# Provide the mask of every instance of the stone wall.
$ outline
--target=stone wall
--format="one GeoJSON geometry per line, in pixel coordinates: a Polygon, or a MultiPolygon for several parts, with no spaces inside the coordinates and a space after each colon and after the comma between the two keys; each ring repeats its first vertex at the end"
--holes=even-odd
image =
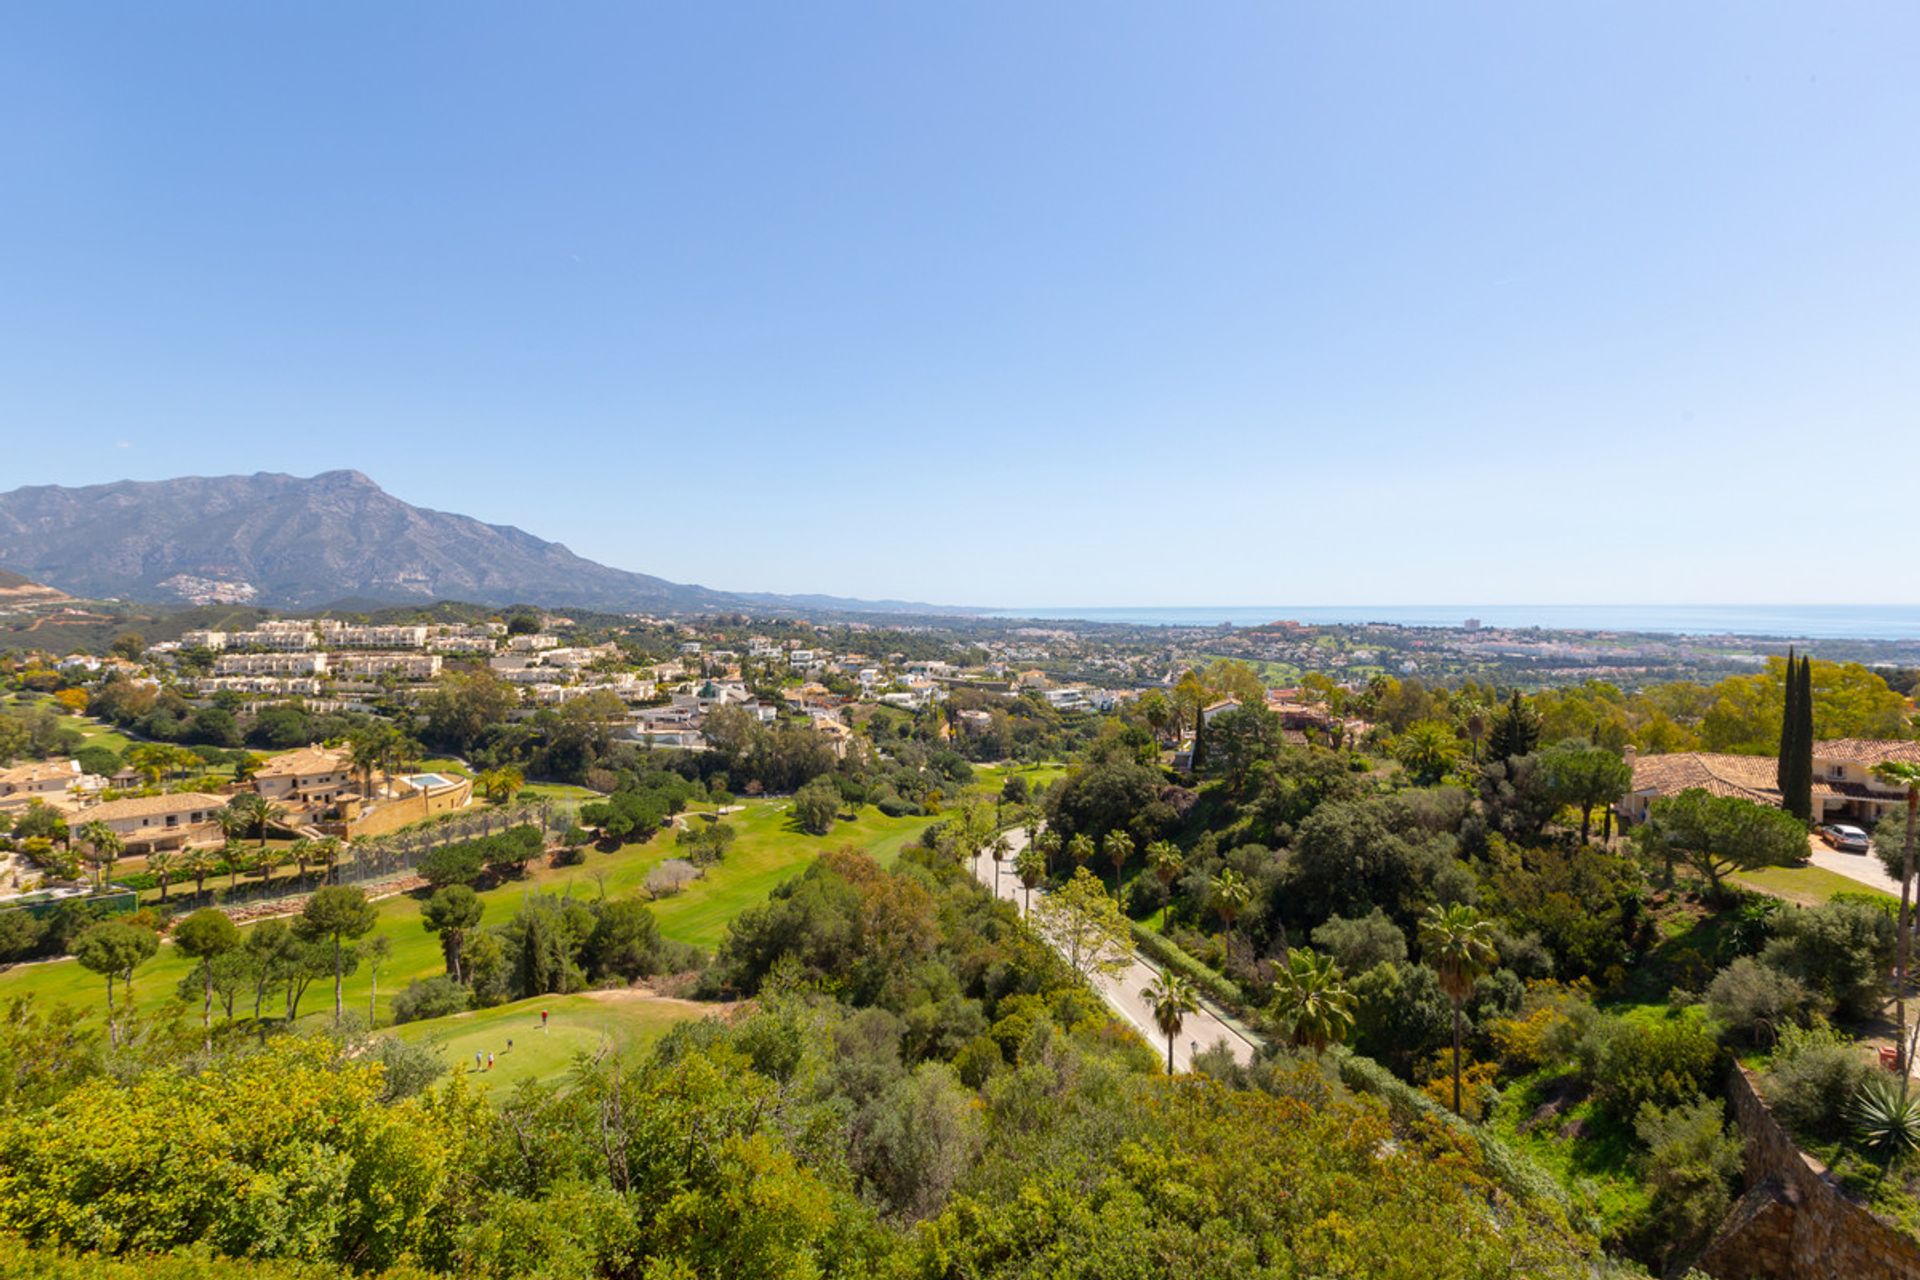
{"type": "Polygon", "coordinates": [[[1762,1099],[1750,1073],[1737,1065],[1728,1084],[1735,1116],[1745,1142],[1745,1192],[1696,1266],[1719,1280],[1821,1280],[1841,1276],[1848,1280],[1920,1280],[1920,1243],[1845,1195],[1820,1161],[1798,1149],[1762,1099]]]}
{"type": "Polygon", "coordinates": [[[437,815],[453,812],[465,807],[471,800],[472,780],[462,778],[453,786],[442,788],[433,792],[413,791],[403,796],[384,800],[376,806],[350,819],[345,825],[344,834],[350,838],[380,836],[437,815]]]}

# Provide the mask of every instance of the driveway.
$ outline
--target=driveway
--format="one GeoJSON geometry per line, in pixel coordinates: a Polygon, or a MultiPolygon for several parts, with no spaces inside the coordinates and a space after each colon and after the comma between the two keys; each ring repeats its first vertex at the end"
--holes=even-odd
{"type": "Polygon", "coordinates": [[[1861,854],[1847,853],[1833,849],[1816,835],[1809,837],[1810,861],[1814,865],[1847,877],[1869,887],[1881,890],[1896,897],[1900,895],[1900,884],[1896,878],[1887,874],[1878,857],[1870,852],[1861,854]]]}
{"type": "MultiPolygon", "coordinates": [[[[1165,1062],[1167,1042],[1154,1023],[1150,1003],[1141,995],[1145,988],[1158,980],[1161,972],[1137,956],[1120,977],[1094,975],[1089,981],[1110,1006],[1136,1028],[1165,1062]]],[[[1244,1065],[1252,1061],[1256,1045],[1229,1024],[1219,1010],[1202,998],[1198,1011],[1188,1015],[1174,1043],[1174,1070],[1190,1071],[1193,1055],[1223,1041],[1235,1060],[1244,1065]]],[[[1028,843],[1025,830],[1013,829],[1005,833],[1014,850],[1001,865],[996,895],[1021,909],[1026,895],[1012,869],[1013,859],[1028,843]]],[[[995,890],[995,862],[984,854],[972,860],[972,872],[984,886],[995,890]]],[[[1045,889],[1035,889],[1035,900],[1045,897],[1045,889]]]]}

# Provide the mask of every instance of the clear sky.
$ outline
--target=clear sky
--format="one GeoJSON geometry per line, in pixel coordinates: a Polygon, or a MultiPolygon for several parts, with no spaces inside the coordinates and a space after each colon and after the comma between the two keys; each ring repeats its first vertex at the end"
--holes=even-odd
{"type": "Polygon", "coordinates": [[[1920,11],[1911,4],[1250,3],[170,4],[14,5],[0,34],[0,485],[357,467],[406,500],[520,526],[611,564],[714,586],[1002,605],[1420,602],[1911,602],[1920,372],[1920,11]]]}

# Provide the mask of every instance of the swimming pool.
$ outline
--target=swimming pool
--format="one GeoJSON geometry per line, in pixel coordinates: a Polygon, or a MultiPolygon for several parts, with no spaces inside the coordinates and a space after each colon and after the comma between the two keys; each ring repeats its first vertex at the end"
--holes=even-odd
{"type": "Polygon", "coordinates": [[[455,780],[439,774],[428,773],[406,776],[405,781],[421,790],[430,791],[453,785],[455,780]]]}

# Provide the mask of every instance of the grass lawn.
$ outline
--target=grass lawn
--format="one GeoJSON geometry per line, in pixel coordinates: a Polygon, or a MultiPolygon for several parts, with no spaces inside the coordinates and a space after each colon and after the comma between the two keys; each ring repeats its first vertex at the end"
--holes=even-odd
{"type": "Polygon", "coordinates": [[[402,1039],[439,1048],[450,1071],[467,1073],[474,1083],[501,1099],[524,1079],[552,1084],[566,1077],[578,1057],[608,1050],[630,1053],[647,1048],[676,1023],[715,1014],[722,1007],[647,996],[631,991],[609,991],[529,999],[493,1008],[398,1026],[394,1033],[402,1039]],[[474,1053],[496,1055],[492,1071],[474,1068],[474,1053]],[[550,1014],[548,1028],[542,1032],[539,1015],[544,1008],[550,1014]]]}
{"type": "Polygon", "coordinates": [[[1897,902],[1894,896],[1839,873],[1817,866],[1805,865],[1786,867],[1766,867],[1732,874],[1729,879],[1743,886],[1806,906],[1821,905],[1840,893],[1869,894],[1897,902]]]}

